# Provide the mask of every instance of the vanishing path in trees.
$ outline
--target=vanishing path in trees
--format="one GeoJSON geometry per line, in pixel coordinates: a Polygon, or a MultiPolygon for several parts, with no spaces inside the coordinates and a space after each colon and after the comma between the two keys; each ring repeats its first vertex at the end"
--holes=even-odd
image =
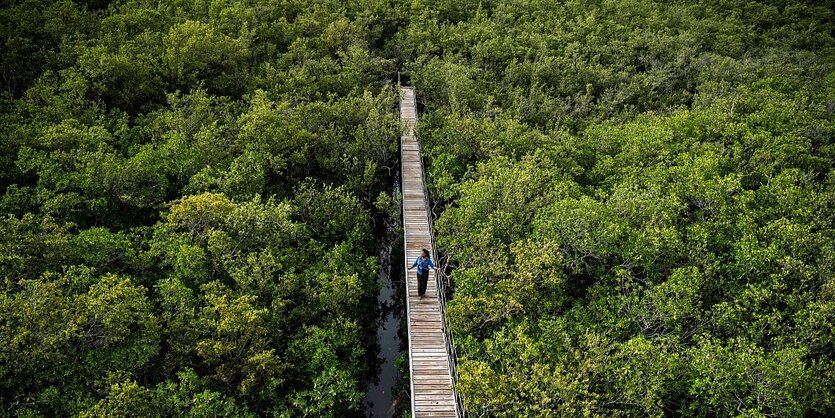
{"type": "MultiPolygon", "coordinates": [[[[454,389],[450,353],[443,315],[443,293],[439,293],[434,269],[430,274],[426,295],[423,299],[419,300],[415,273],[407,271],[407,305],[409,354],[411,385],[411,404],[413,417],[452,417],[461,416],[454,389]]],[[[422,249],[426,247],[434,256],[434,249],[424,182],[420,145],[415,134],[417,119],[414,88],[401,86],[400,117],[405,129],[401,137],[401,154],[404,242],[406,269],[419,256],[422,249]]]]}

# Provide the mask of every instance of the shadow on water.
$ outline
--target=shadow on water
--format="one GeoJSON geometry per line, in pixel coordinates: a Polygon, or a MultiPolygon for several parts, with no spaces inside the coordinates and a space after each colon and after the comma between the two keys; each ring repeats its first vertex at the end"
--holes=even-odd
{"type": "MultiPolygon", "coordinates": [[[[369,383],[363,403],[365,417],[389,417],[397,415],[408,405],[408,382],[405,382],[398,366],[397,359],[406,349],[405,335],[401,328],[405,315],[405,280],[403,268],[402,231],[399,218],[388,220],[378,256],[380,267],[378,278],[380,285],[375,312],[375,318],[377,326],[376,339],[376,358],[370,359],[376,372],[369,383]]],[[[399,189],[393,196],[399,200],[399,189]]]]}

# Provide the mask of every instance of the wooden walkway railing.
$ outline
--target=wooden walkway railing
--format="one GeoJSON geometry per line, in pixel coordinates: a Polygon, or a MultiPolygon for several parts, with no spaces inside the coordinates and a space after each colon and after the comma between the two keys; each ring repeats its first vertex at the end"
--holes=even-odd
{"type": "MultiPolygon", "coordinates": [[[[418,296],[416,273],[407,270],[407,298],[408,336],[411,388],[411,408],[414,417],[463,417],[463,411],[454,387],[455,379],[455,355],[444,314],[445,289],[441,280],[431,270],[425,297],[421,301],[418,296]]],[[[401,86],[400,114],[404,129],[401,139],[401,156],[405,266],[409,268],[424,248],[428,249],[437,263],[428,204],[420,145],[416,137],[417,115],[414,88],[401,86]]]]}

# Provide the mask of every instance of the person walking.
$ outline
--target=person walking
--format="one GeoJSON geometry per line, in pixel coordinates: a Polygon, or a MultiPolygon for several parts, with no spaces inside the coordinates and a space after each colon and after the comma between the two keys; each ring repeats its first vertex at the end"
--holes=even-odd
{"type": "Polygon", "coordinates": [[[428,282],[428,277],[429,269],[436,270],[433,262],[430,257],[429,251],[426,249],[422,249],[422,253],[420,257],[416,258],[412,266],[407,269],[410,270],[417,267],[418,291],[420,300],[422,300],[425,294],[428,282]]]}

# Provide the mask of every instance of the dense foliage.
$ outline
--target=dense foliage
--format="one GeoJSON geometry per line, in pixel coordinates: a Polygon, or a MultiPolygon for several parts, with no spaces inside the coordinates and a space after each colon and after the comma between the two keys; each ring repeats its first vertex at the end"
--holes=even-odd
{"type": "Polygon", "coordinates": [[[0,13],[3,94],[0,125],[0,205],[3,215],[0,221],[0,400],[4,416],[182,416],[295,416],[352,415],[359,412],[368,371],[367,319],[378,288],[372,218],[378,198],[387,188],[397,146],[396,90],[385,82],[394,65],[372,49],[386,33],[387,17],[359,4],[349,9],[339,2],[153,1],[84,2],[28,0],[7,2],[0,13]]]}
{"type": "Polygon", "coordinates": [[[459,391],[473,416],[832,416],[835,409],[835,9],[825,1],[500,0],[360,0],[355,2],[284,0],[9,0],[0,9],[0,287],[0,403],[8,416],[353,416],[359,412],[368,365],[368,320],[377,288],[373,221],[392,208],[386,190],[396,172],[397,92],[391,85],[400,69],[416,88],[439,244],[452,262],[455,293],[448,309],[460,356],[459,391]]]}
{"type": "Polygon", "coordinates": [[[434,196],[447,206],[436,223],[439,243],[458,265],[452,276],[457,286],[449,312],[461,354],[459,390],[473,416],[831,416],[835,411],[835,47],[835,15],[830,5],[788,1],[735,2],[731,1],[672,2],[635,0],[565,3],[518,1],[473,3],[470,9],[425,8],[402,36],[414,83],[426,109],[421,124],[434,196]]]}

